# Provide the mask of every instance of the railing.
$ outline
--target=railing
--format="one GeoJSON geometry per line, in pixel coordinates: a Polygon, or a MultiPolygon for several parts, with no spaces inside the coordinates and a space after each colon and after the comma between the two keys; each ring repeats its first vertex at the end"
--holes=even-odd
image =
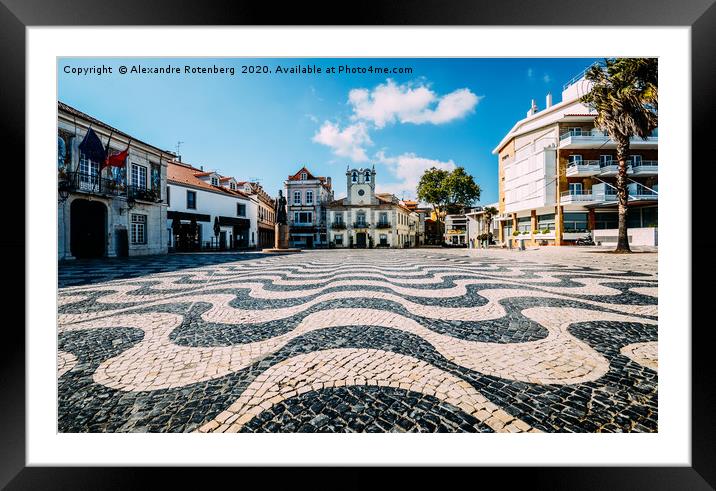
{"type": "Polygon", "coordinates": [[[598,166],[600,165],[600,161],[596,160],[584,160],[580,161],[576,161],[570,162],[568,164],[568,168],[573,167],[581,167],[594,166],[598,166]]]}
{"type": "Polygon", "coordinates": [[[635,169],[639,167],[657,167],[658,165],[658,161],[656,160],[640,160],[642,161],[632,162],[631,165],[635,169]]]}
{"type": "Polygon", "coordinates": [[[609,138],[607,134],[600,130],[594,129],[588,130],[573,129],[561,134],[560,135],[560,141],[572,137],[598,137],[609,138]]]}
{"type": "Polygon", "coordinates": [[[343,222],[334,222],[331,224],[331,228],[335,230],[341,230],[346,229],[346,224],[343,222]]]}
{"type": "Polygon", "coordinates": [[[364,222],[354,222],[353,224],[353,228],[368,228],[370,225],[368,223],[364,222]]]}
{"type": "Polygon", "coordinates": [[[592,192],[587,190],[571,190],[567,191],[563,191],[561,194],[561,201],[592,201],[593,197],[592,192]]]}
{"type": "Polygon", "coordinates": [[[379,229],[385,229],[392,228],[391,224],[388,222],[379,221],[376,225],[376,228],[379,229]]]}
{"type": "Polygon", "coordinates": [[[291,223],[292,226],[299,227],[310,227],[314,226],[314,223],[312,222],[297,222],[295,221],[291,223]]]}
{"type": "Polygon", "coordinates": [[[68,191],[74,191],[78,190],[97,194],[121,196],[126,194],[126,186],[111,179],[102,178],[97,174],[77,172],[65,172],[59,174],[58,188],[68,191]]]}
{"type": "Polygon", "coordinates": [[[157,202],[161,201],[160,194],[155,190],[147,188],[134,185],[127,186],[128,192],[128,196],[134,199],[145,201],[153,202],[157,202]]]}

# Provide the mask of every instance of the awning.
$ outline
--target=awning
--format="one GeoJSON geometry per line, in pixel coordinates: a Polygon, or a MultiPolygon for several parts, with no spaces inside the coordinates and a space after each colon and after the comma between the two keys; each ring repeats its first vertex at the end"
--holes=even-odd
{"type": "Polygon", "coordinates": [[[211,222],[211,218],[210,215],[191,213],[187,212],[171,211],[167,211],[167,219],[172,221],[175,217],[180,220],[185,220],[190,221],[193,219],[199,222],[211,222]]]}
{"type": "Polygon", "coordinates": [[[245,218],[219,216],[219,225],[224,226],[235,226],[241,229],[246,229],[250,228],[250,220],[245,218]]]}

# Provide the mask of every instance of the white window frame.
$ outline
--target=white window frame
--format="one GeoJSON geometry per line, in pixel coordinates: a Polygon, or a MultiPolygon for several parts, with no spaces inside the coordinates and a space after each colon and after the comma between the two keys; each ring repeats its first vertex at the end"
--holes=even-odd
{"type": "Polygon", "coordinates": [[[134,245],[143,245],[147,244],[147,215],[141,214],[132,214],[131,219],[131,243],[134,245]]]}
{"type": "Polygon", "coordinates": [[[583,184],[581,183],[569,183],[569,194],[572,195],[581,195],[583,190],[583,184]]]}
{"type": "Polygon", "coordinates": [[[300,180],[304,181],[307,180],[307,174],[306,172],[302,172],[300,176],[300,180]]]}
{"type": "Polygon", "coordinates": [[[237,216],[240,217],[245,217],[246,215],[246,210],[247,208],[245,203],[237,202],[237,216]],[[241,213],[240,208],[243,207],[243,213],[241,213]]]}
{"type": "Polygon", "coordinates": [[[131,165],[131,185],[138,189],[147,189],[147,167],[139,164],[133,163],[131,165]]]}
{"type": "Polygon", "coordinates": [[[299,191],[294,191],[293,196],[293,204],[296,205],[300,205],[301,203],[301,192],[299,191]]]}
{"type": "Polygon", "coordinates": [[[568,156],[568,163],[570,164],[574,164],[578,165],[582,164],[583,160],[583,156],[580,154],[574,154],[568,156]]]}
{"type": "Polygon", "coordinates": [[[312,205],[313,203],[313,191],[311,190],[307,190],[306,193],[306,204],[308,205],[312,205]]]}

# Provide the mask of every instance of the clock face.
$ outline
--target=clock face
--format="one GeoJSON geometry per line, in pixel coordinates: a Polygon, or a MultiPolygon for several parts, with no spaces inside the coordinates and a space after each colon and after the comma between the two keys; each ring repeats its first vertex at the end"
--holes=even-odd
{"type": "Polygon", "coordinates": [[[363,196],[365,193],[366,192],[362,189],[360,189],[359,191],[358,189],[358,194],[359,196],[363,196]]]}

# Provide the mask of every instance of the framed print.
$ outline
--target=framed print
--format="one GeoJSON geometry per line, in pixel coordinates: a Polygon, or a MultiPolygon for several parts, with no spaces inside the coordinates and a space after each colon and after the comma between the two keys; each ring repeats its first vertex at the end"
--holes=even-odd
{"type": "Polygon", "coordinates": [[[24,162],[24,232],[13,230],[5,241],[8,257],[26,257],[25,336],[11,330],[4,347],[3,452],[0,481],[9,488],[136,485],[141,476],[108,466],[479,466],[496,473],[504,466],[519,467],[518,481],[555,488],[712,488],[716,483],[711,412],[713,396],[706,329],[692,328],[704,289],[694,286],[691,269],[709,271],[711,231],[698,217],[709,192],[692,185],[692,162],[704,147],[712,117],[715,7],[708,1],[656,5],[638,0],[587,5],[553,2],[450,3],[426,2],[365,5],[348,21],[291,7],[273,12],[258,5],[156,2],[150,10],[133,1],[117,5],[78,1],[65,4],[2,1],[5,129],[12,162],[24,162]]]}

